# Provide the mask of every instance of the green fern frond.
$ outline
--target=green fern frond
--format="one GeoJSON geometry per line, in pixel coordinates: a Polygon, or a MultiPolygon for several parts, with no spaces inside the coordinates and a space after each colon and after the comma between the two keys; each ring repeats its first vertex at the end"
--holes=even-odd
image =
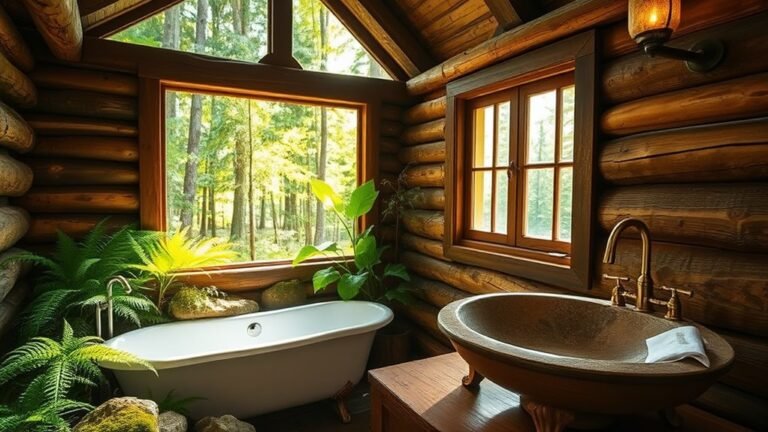
{"type": "Polygon", "coordinates": [[[0,385],[6,384],[11,380],[42,367],[54,359],[62,354],[62,348],[57,342],[47,338],[40,337],[33,339],[24,345],[16,349],[9,353],[4,361],[0,365],[0,385]]]}
{"type": "Polygon", "coordinates": [[[22,339],[27,339],[34,335],[46,334],[50,335],[53,325],[61,315],[69,301],[77,292],[73,290],[59,289],[44,292],[37,296],[27,307],[22,315],[20,330],[22,339]]]}
{"type": "Polygon", "coordinates": [[[130,353],[112,348],[108,346],[100,344],[95,344],[82,347],[72,353],[71,358],[76,361],[90,361],[96,363],[110,363],[130,367],[140,367],[151,371],[158,374],[152,364],[130,353]]]}

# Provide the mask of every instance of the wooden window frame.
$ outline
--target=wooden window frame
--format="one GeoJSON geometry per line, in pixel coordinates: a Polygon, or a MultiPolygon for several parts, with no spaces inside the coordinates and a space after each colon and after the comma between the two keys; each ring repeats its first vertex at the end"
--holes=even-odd
{"type": "MultiPolygon", "coordinates": [[[[519,56],[450,83],[447,87],[446,136],[446,208],[444,250],[447,257],[459,262],[491,269],[568,289],[588,289],[590,285],[593,221],[595,124],[597,59],[596,52],[596,32],[592,30],[519,56]],[[466,121],[472,102],[494,97],[497,93],[516,88],[519,92],[522,86],[572,72],[575,89],[573,183],[570,255],[564,257],[530,248],[494,243],[476,236],[467,236],[465,229],[468,217],[465,191],[467,187],[466,168],[471,162],[466,151],[469,130],[466,121]]],[[[508,226],[508,232],[520,232],[522,221],[519,207],[515,230],[508,226]]],[[[511,135],[520,132],[513,129],[511,135]]]]}

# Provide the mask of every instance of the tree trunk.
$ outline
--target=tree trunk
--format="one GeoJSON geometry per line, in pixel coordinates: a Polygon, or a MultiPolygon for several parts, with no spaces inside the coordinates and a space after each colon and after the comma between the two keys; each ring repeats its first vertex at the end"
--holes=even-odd
{"type": "MultiPolygon", "coordinates": [[[[197,158],[199,151],[201,134],[202,118],[202,95],[196,94],[192,96],[188,142],[187,148],[188,158],[185,169],[183,192],[186,205],[182,208],[181,217],[181,227],[187,227],[191,226],[196,192],[197,182],[197,174],[198,162],[197,158]]],[[[208,21],[208,0],[198,0],[197,12],[195,52],[201,53],[204,51],[206,39],[206,29],[208,21]]]]}
{"type": "Polygon", "coordinates": [[[266,228],[266,191],[263,187],[261,191],[260,207],[259,222],[258,227],[261,231],[266,228]]]}
{"type": "MultiPolygon", "coordinates": [[[[162,47],[175,50],[178,50],[180,46],[180,7],[173,7],[164,12],[164,21],[162,47]]],[[[169,118],[175,118],[177,115],[177,105],[175,92],[168,92],[166,95],[166,116],[169,118]]]]}
{"type": "MultiPolygon", "coordinates": [[[[328,135],[328,118],[327,107],[320,107],[320,146],[318,154],[317,179],[325,180],[326,173],[328,135]]],[[[321,48],[320,71],[326,70],[326,66],[328,46],[328,36],[327,32],[328,20],[328,14],[325,8],[320,8],[320,30],[321,48]]],[[[319,244],[323,242],[325,238],[325,215],[324,204],[318,200],[316,207],[316,227],[314,239],[314,244],[319,244]]]]}
{"type": "Polygon", "coordinates": [[[252,111],[250,98],[248,101],[248,139],[249,143],[248,148],[248,198],[249,220],[249,247],[251,260],[255,260],[255,235],[254,194],[254,179],[253,142],[252,111]]]}
{"type": "Polygon", "coordinates": [[[274,241],[277,245],[279,243],[278,232],[277,220],[278,220],[275,203],[274,193],[270,193],[270,197],[271,211],[272,221],[274,236],[274,241]]]}
{"type": "Polygon", "coordinates": [[[208,200],[210,208],[209,210],[210,214],[209,226],[211,233],[212,238],[217,236],[216,210],[215,191],[215,185],[213,184],[208,188],[209,192],[209,196],[208,200]]]}
{"type": "Polygon", "coordinates": [[[231,240],[236,240],[244,238],[245,234],[246,202],[246,182],[248,166],[247,148],[245,142],[242,137],[238,137],[235,142],[234,173],[234,187],[233,206],[230,237],[231,240]]]}
{"type": "Polygon", "coordinates": [[[208,213],[208,188],[204,187],[202,190],[202,201],[200,223],[200,236],[207,237],[208,213]]]}

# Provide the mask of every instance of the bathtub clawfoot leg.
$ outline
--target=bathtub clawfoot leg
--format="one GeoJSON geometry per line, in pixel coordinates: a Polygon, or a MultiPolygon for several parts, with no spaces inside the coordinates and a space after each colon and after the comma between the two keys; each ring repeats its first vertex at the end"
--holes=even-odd
{"type": "Polygon", "coordinates": [[[484,378],[484,376],[477,372],[474,368],[470,367],[468,375],[464,376],[462,379],[462,385],[467,388],[473,389],[477,389],[481,382],[484,378]]]}
{"type": "Polygon", "coordinates": [[[354,388],[354,384],[349,381],[331,398],[336,402],[338,412],[341,419],[342,423],[346,424],[351,422],[351,415],[348,409],[346,399],[352,392],[354,388]]]}

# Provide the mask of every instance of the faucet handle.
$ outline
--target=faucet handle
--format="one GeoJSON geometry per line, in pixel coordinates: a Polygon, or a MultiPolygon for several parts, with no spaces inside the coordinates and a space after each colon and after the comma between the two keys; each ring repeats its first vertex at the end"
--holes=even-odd
{"type": "Polygon", "coordinates": [[[602,277],[603,279],[610,280],[615,280],[619,286],[620,282],[625,282],[630,281],[630,278],[625,276],[615,276],[603,273],[602,277]]]}
{"type": "Polygon", "coordinates": [[[607,280],[614,280],[616,283],[612,291],[611,300],[611,304],[615,306],[626,306],[625,294],[627,296],[627,292],[622,285],[622,282],[626,282],[630,280],[630,277],[607,275],[609,274],[603,274],[602,277],[607,280]]]}
{"type": "Polygon", "coordinates": [[[692,297],[695,291],[691,290],[683,290],[672,287],[662,285],[660,288],[667,291],[670,291],[670,298],[666,304],[667,308],[667,312],[664,318],[672,320],[677,321],[682,319],[682,309],[678,294],[679,293],[692,297]]]}

